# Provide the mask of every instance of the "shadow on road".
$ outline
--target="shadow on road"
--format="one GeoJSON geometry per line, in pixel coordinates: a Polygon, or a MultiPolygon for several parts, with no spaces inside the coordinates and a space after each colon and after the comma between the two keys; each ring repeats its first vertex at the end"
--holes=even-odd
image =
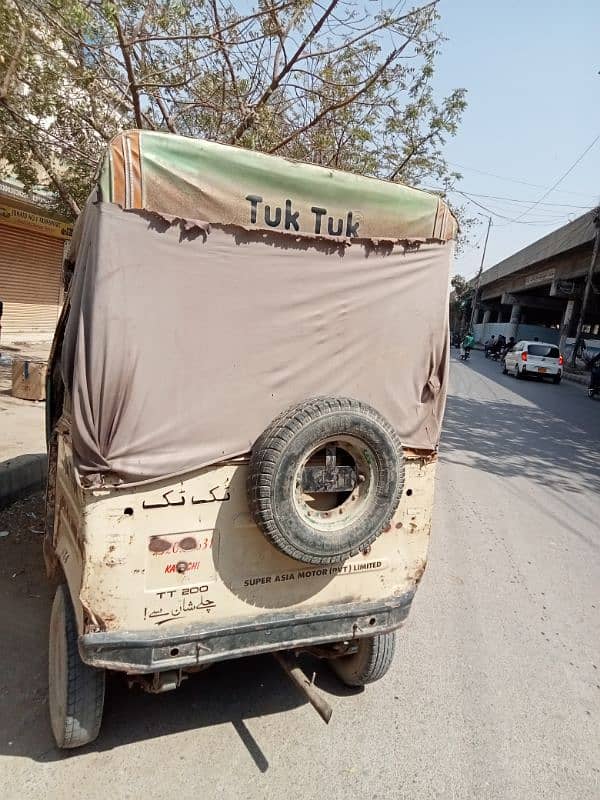
{"type": "MultiPolygon", "coordinates": [[[[49,723],[47,703],[47,658],[48,624],[52,594],[45,575],[38,527],[43,514],[43,498],[38,496],[19,502],[0,512],[0,531],[9,531],[0,540],[0,713],[0,756],[24,757],[41,763],[72,758],[85,753],[107,751],[135,742],[185,732],[192,736],[201,729],[230,722],[260,772],[269,769],[268,760],[246,723],[250,719],[283,713],[307,704],[305,697],[292,683],[272,657],[268,655],[221,663],[188,678],[178,690],[160,695],[149,695],[138,689],[128,689],[124,674],[109,674],[103,723],[99,738],[87,747],[72,751],[59,751],[54,745],[49,723]]],[[[355,690],[345,688],[333,677],[325,663],[304,655],[300,662],[308,675],[317,672],[316,686],[335,696],[353,695],[355,690]]],[[[323,725],[315,712],[315,726],[323,725]]]]}
{"type": "Polygon", "coordinates": [[[596,442],[590,442],[582,430],[573,423],[552,417],[539,408],[509,402],[472,399],[456,396],[449,396],[441,447],[442,458],[451,462],[465,465],[503,477],[523,477],[552,489],[579,493],[587,489],[600,490],[600,462],[596,442]]]}

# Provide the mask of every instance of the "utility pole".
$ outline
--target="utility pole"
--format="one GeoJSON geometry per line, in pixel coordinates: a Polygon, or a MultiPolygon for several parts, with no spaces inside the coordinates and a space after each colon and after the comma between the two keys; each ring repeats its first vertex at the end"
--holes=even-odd
{"type": "Polygon", "coordinates": [[[587,275],[583,299],[581,308],[573,350],[571,358],[571,366],[575,368],[577,351],[582,335],[582,329],[592,287],[593,276],[598,258],[600,247],[600,204],[596,209],[593,221],[596,228],[596,233],[592,256],[587,275]]]}
{"type": "Polygon", "coordinates": [[[490,230],[492,222],[492,217],[488,216],[488,223],[481,261],[478,273],[477,274],[472,308],[469,328],[472,332],[477,308],[478,293],[479,295],[480,280],[483,269],[490,230]]]}

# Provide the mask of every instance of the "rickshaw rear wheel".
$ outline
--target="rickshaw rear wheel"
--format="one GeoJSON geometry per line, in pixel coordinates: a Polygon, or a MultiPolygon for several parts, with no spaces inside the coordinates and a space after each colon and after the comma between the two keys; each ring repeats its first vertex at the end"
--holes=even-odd
{"type": "Polygon", "coordinates": [[[357,642],[355,651],[349,655],[333,658],[329,662],[332,669],[344,684],[353,687],[360,687],[379,680],[388,672],[394,658],[396,640],[395,631],[369,637],[361,638],[357,642]]]}
{"type": "Polygon", "coordinates": [[[67,587],[63,583],[57,587],[50,617],[49,646],[49,705],[51,728],[58,748],[74,748],[88,744],[97,738],[102,720],[105,690],[105,671],[88,666],[82,660],[78,651],[76,619],[67,587]]]}

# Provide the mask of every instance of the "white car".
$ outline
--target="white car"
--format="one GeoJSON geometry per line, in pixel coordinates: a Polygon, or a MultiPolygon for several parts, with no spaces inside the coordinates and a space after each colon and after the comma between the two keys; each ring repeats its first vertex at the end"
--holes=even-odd
{"type": "Polygon", "coordinates": [[[519,341],[506,355],[503,367],[504,374],[509,373],[514,375],[518,378],[523,378],[534,375],[540,378],[551,377],[556,384],[560,383],[563,369],[563,358],[556,345],[544,342],[534,341],[519,341]]]}

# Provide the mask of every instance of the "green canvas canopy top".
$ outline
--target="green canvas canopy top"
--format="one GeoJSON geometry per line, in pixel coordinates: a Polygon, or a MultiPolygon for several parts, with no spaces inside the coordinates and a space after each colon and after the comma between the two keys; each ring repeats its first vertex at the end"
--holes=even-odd
{"type": "Polygon", "coordinates": [[[150,131],[130,131],[118,135],[111,143],[101,169],[100,184],[103,201],[117,204],[126,209],[141,209],[184,220],[240,226],[246,228],[339,239],[373,239],[444,242],[455,238],[457,225],[445,202],[436,195],[401,185],[217,143],[150,131]]]}

